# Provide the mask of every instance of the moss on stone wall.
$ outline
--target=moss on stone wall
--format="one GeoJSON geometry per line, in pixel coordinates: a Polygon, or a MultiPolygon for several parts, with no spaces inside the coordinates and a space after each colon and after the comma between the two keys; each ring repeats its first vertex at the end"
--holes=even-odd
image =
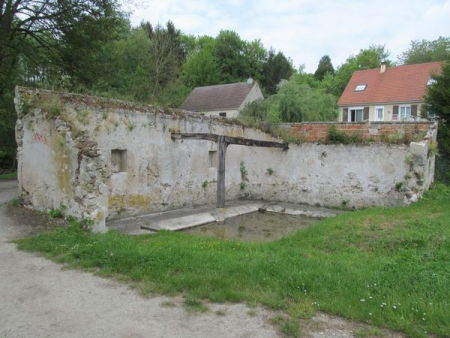
{"type": "Polygon", "coordinates": [[[71,178],[73,174],[73,171],[71,159],[71,153],[70,148],[66,146],[64,138],[58,134],[53,134],[53,136],[50,140],[49,145],[52,155],[57,176],[58,186],[59,190],[63,193],[67,195],[72,196],[73,191],[72,187],[71,178]]]}
{"type": "Polygon", "coordinates": [[[136,194],[138,195],[109,195],[109,206],[111,209],[120,210],[131,208],[141,209],[146,210],[152,209],[151,206],[157,204],[161,204],[160,197],[155,195],[142,195],[136,194]]]}

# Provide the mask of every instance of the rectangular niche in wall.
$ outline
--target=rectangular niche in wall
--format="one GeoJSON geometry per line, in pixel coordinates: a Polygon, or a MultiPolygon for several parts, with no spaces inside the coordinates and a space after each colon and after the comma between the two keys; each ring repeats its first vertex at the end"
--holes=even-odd
{"type": "Polygon", "coordinates": [[[126,172],[127,166],[127,150],[119,149],[112,149],[111,152],[111,172],[113,173],[126,172]]]}
{"type": "Polygon", "coordinates": [[[209,167],[212,168],[216,168],[217,166],[217,151],[215,150],[210,150],[209,153],[209,167]]]}

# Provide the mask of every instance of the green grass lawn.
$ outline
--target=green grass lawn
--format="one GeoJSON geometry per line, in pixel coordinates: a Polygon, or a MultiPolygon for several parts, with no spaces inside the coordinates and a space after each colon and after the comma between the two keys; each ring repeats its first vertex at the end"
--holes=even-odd
{"type": "Polygon", "coordinates": [[[10,180],[17,179],[17,172],[9,172],[11,173],[1,174],[0,175],[0,180],[10,180]]]}
{"type": "Polygon", "coordinates": [[[182,294],[190,301],[205,299],[217,302],[245,302],[251,305],[261,304],[270,308],[285,310],[290,318],[284,322],[287,334],[293,319],[310,317],[319,310],[378,326],[402,331],[412,337],[424,337],[431,333],[441,337],[449,337],[450,331],[450,187],[437,185],[425,195],[421,201],[408,207],[390,208],[374,208],[347,213],[321,222],[317,225],[280,240],[269,243],[248,243],[196,237],[180,233],[164,232],[154,235],[133,237],[111,231],[105,234],[94,234],[84,231],[75,223],[70,227],[16,241],[20,249],[42,252],[45,256],[73,267],[91,270],[103,276],[115,277],[132,284],[144,293],[182,294]]]}

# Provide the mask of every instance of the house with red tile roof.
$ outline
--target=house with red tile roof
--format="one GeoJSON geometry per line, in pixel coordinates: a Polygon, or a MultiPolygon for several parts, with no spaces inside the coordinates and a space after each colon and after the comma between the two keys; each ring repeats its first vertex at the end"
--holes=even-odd
{"type": "Polygon", "coordinates": [[[234,118],[238,116],[240,111],[248,104],[259,99],[265,99],[257,82],[250,79],[247,82],[200,87],[195,87],[179,108],[193,112],[202,113],[208,116],[220,116],[230,118],[234,118]]]}
{"type": "Polygon", "coordinates": [[[427,120],[428,114],[424,106],[424,97],[427,92],[427,86],[432,83],[431,74],[440,74],[442,62],[434,62],[418,64],[389,67],[383,62],[380,69],[360,70],[354,72],[352,77],[346,87],[338,102],[339,110],[339,120],[346,122],[369,121],[412,121],[427,120]]]}

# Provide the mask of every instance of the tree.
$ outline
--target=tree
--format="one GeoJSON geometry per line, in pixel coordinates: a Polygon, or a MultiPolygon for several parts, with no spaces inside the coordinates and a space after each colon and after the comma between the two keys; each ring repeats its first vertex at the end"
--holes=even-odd
{"type": "Polygon", "coordinates": [[[0,144],[0,157],[14,157],[15,150],[14,131],[15,112],[12,101],[14,85],[33,82],[48,85],[54,80],[69,77],[72,81],[79,81],[85,84],[94,77],[92,71],[96,69],[94,61],[99,54],[98,42],[107,40],[121,16],[118,3],[114,0],[13,0],[1,1],[0,24],[0,130],[6,139],[0,144]],[[86,69],[87,65],[92,65],[91,70],[86,69]]]}
{"type": "MultiPolygon", "coordinates": [[[[76,56],[83,56],[85,50],[79,51],[81,46],[87,49],[91,46],[93,51],[96,47],[95,43],[105,39],[105,35],[110,36],[111,30],[121,18],[118,3],[114,0],[17,0],[15,1],[2,1],[2,11],[0,17],[0,73],[7,77],[12,77],[11,70],[17,66],[21,55],[26,55],[30,57],[35,53],[36,49],[46,49],[53,62],[63,64],[68,55],[73,56],[64,63],[69,71],[76,69],[76,56]],[[66,48],[70,45],[74,46],[70,51],[66,48]],[[25,49],[24,46],[31,47],[34,49],[25,49]]],[[[0,97],[6,88],[2,87],[0,91],[0,97]]]]}
{"type": "Polygon", "coordinates": [[[216,38],[216,52],[215,56],[219,66],[221,74],[221,82],[226,83],[232,83],[244,80],[249,77],[244,56],[244,51],[245,43],[241,39],[238,34],[233,31],[227,30],[222,30],[216,38]]]}
{"type": "Polygon", "coordinates": [[[415,40],[411,41],[409,49],[405,52],[398,56],[398,62],[401,64],[407,64],[405,65],[413,64],[424,63],[428,62],[450,60],[450,38],[446,37],[440,37],[436,40],[431,41],[423,40],[415,40]]]}
{"type": "Polygon", "coordinates": [[[357,70],[372,69],[380,67],[382,61],[386,62],[387,66],[391,66],[391,61],[387,59],[389,55],[389,52],[385,50],[385,47],[380,45],[373,45],[366,49],[361,49],[359,53],[356,56],[352,55],[338,68],[334,76],[328,74],[323,77],[323,85],[326,91],[338,97],[340,97],[353,74],[353,72],[357,70]]]}
{"type": "Polygon", "coordinates": [[[320,59],[317,70],[315,71],[314,76],[317,80],[322,81],[326,74],[330,74],[333,75],[335,71],[330,58],[327,54],[320,59]]]}
{"type": "Polygon", "coordinates": [[[334,95],[326,93],[320,88],[313,88],[303,82],[296,79],[302,75],[293,75],[290,80],[281,82],[278,91],[276,95],[277,99],[277,103],[281,121],[286,122],[321,121],[334,121],[337,117],[337,99],[334,95]]]}
{"type": "Polygon", "coordinates": [[[244,41],[244,54],[243,52],[245,66],[246,78],[252,78],[260,83],[263,76],[263,69],[267,59],[267,52],[263,45],[259,39],[256,39],[250,42],[244,41]]]}
{"type": "Polygon", "coordinates": [[[151,99],[155,100],[157,91],[176,79],[181,70],[182,64],[185,58],[184,51],[181,41],[181,32],[175,28],[174,24],[170,21],[168,21],[165,28],[158,24],[154,30],[149,23],[143,25],[146,30],[151,41],[151,47],[149,51],[150,60],[149,71],[149,80],[152,84],[151,99]]]}
{"type": "Polygon", "coordinates": [[[196,48],[191,52],[189,57],[183,65],[182,78],[185,85],[191,88],[201,86],[214,85],[220,83],[221,79],[221,73],[217,58],[216,57],[216,42],[214,38],[207,36],[202,36],[197,39],[196,44],[196,48]]]}
{"type": "Polygon", "coordinates": [[[358,69],[370,69],[379,68],[382,61],[386,62],[387,66],[390,66],[392,62],[388,58],[391,52],[385,50],[385,46],[379,45],[371,45],[368,49],[364,49],[360,50],[355,59],[358,69]]]}
{"type": "Polygon", "coordinates": [[[429,112],[439,116],[438,139],[439,150],[440,156],[437,161],[437,167],[436,174],[437,178],[446,182],[446,183],[450,183],[450,63],[446,63],[442,68],[442,72],[438,75],[432,75],[432,77],[435,81],[435,83],[429,86],[427,95],[425,99],[429,112]]]}
{"type": "Polygon", "coordinates": [[[281,80],[287,80],[292,76],[293,71],[292,61],[286,57],[282,52],[275,53],[275,50],[271,48],[268,53],[267,61],[263,64],[263,76],[261,80],[261,84],[265,91],[268,95],[272,95],[276,93],[277,87],[281,80]]]}
{"type": "Polygon", "coordinates": [[[123,98],[137,100],[142,102],[150,100],[151,93],[153,88],[152,83],[149,79],[149,71],[148,69],[151,65],[149,53],[152,45],[151,41],[148,36],[148,32],[144,27],[140,26],[128,31],[120,40],[112,42],[108,47],[111,58],[109,65],[115,72],[105,72],[95,86],[103,92],[107,92],[115,96],[119,96],[123,98]]]}
{"type": "Polygon", "coordinates": [[[323,121],[334,121],[337,117],[337,98],[331,94],[325,93],[322,88],[313,88],[306,83],[312,75],[306,76],[306,74],[293,74],[289,80],[282,80],[277,87],[279,91],[275,94],[262,101],[254,103],[245,108],[242,113],[244,120],[253,120],[259,122],[267,122],[271,123],[282,122],[323,121]]]}

